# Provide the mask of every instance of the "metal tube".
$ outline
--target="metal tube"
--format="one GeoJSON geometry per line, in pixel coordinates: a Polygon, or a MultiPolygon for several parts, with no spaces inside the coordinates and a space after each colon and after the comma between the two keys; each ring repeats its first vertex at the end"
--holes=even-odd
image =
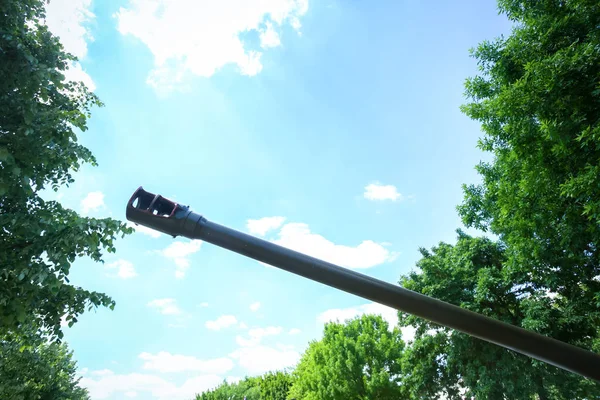
{"type": "MultiPolygon", "coordinates": [[[[165,211],[163,224],[148,206],[147,210],[135,209],[132,196],[127,211],[127,218],[133,221],[175,236],[180,235],[190,238],[202,240],[287,271],[364,298],[428,320],[437,324],[452,328],[470,335],[600,382],[600,356],[594,353],[566,343],[499,321],[453,305],[356,272],[292,250],[212,222],[180,205],[173,203],[173,211],[168,215],[165,211]]],[[[156,196],[152,202],[156,202],[156,196]]]]}

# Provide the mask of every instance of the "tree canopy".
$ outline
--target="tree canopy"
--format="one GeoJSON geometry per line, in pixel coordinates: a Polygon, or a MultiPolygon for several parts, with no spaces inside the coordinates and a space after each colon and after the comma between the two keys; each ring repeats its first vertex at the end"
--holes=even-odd
{"type": "Polygon", "coordinates": [[[325,326],[323,339],[311,342],[294,372],[294,379],[289,398],[312,400],[321,399],[362,399],[400,399],[401,371],[401,359],[404,347],[400,331],[395,327],[390,331],[388,324],[381,316],[366,315],[344,323],[330,323],[325,326]]]}
{"type": "MultiPolygon", "coordinates": [[[[481,74],[466,81],[466,90],[471,102],[463,107],[464,113],[481,123],[484,134],[479,143],[481,149],[493,153],[493,161],[476,166],[484,181],[480,185],[464,186],[465,200],[458,208],[465,225],[493,233],[500,240],[476,239],[460,233],[456,246],[442,243],[430,251],[422,250],[421,272],[404,277],[400,283],[411,289],[596,352],[600,352],[600,271],[598,247],[600,240],[600,70],[600,8],[596,1],[576,0],[521,1],[499,0],[499,7],[515,24],[510,37],[484,42],[472,53],[479,63],[481,74]]],[[[582,378],[458,333],[446,330],[410,316],[401,316],[402,323],[418,327],[416,341],[405,353],[405,365],[413,368],[406,378],[407,387],[416,398],[429,398],[442,391],[452,398],[461,390],[477,398],[553,399],[596,398],[600,393],[598,385],[582,378]]]]}
{"type": "Polygon", "coordinates": [[[270,372],[262,376],[260,382],[260,400],[286,400],[292,384],[292,378],[290,374],[280,371],[275,372],[270,372]]]}
{"type": "MultiPolygon", "coordinates": [[[[451,398],[458,398],[462,395],[479,399],[551,399],[589,398],[593,395],[600,395],[600,387],[583,378],[565,371],[453,330],[435,325],[417,317],[401,314],[401,324],[416,327],[415,341],[404,352],[403,369],[406,373],[403,386],[410,398],[421,399],[433,398],[442,393],[451,398]]],[[[506,279],[504,272],[506,258],[504,245],[485,238],[475,238],[460,232],[456,245],[441,243],[430,251],[421,248],[422,258],[418,263],[421,272],[413,272],[401,280],[401,284],[407,288],[517,326],[522,326],[532,330],[568,339],[571,323],[568,316],[561,315],[560,310],[553,306],[553,300],[541,292],[533,292],[506,279]]]]}
{"type": "Polygon", "coordinates": [[[95,158],[89,150],[78,143],[77,132],[86,130],[91,107],[102,105],[97,96],[90,92],[82,82],[66,82],[65,72],[76,58],[65,52],[59,41],[43,23],[45,1],[36,0],[3,1],[0,6],[0,129],[0,252],[0,333],[19,329],[26,319],[33,318],[33,323],[61,338],[60,321],[64,314],[71,324],[86,309],[102,305],[114,307],[113,299],[102,293],[94,292],[69,284],[68,277],[70,267],[78,257],[87,256],[96,261],[102,261],[102,251],[114,252],[114,240],[118,235],[131,232],[122,222],[111,219],[86,218],[54,201],[45,201],[40,194],[44,189],[57,191],[60,187],[73,182],[73,172],[78,170],[83,163],[96,164],[95,158]]]}
{"type": "Polygon", "coordinates": [[[225,381],[216,388],[202,393],[196,396],[196,400],[226,400],[233,399],[262,400],[260,384],[261,380],[259,377],[248,377],[238,382],[229,382],[225,381]]]}
{"type": "Polygon", "coordinates": [[[34,327],[22,328],[18,336],[12,335],[5,335],[0,338],[0,398],[4,399],[25,400],[88,400],[89,396],[87,390],[79,386],[79,379],[76,364],[72,357],[72,353],[65,343],[51,343],[39,335],[34,327]]]}
{"type": "Polygon", "coordinates": [[[472,102],[463,107],[464,113],[481,123],[484,134],[479,146],[494,155],[493,163],[481,163],[477,168],[484,183],[465,187],[465,199],[458,209],[465,225],[493,232],[507,245],[505,273],[509,281],[535,290],[557,294],[551,305],[570,320],[570,337],[558,337],[580,346],[600,351],[598,328],[600,321],[600,198],[600,29],[600,8],[597,1],[579,0],[527,1],[501,0],[498,5],[516,25],[510,37],[482,43],[473,53],[479,62],[481,74],[467,81],[466,90],[472,102]]]}

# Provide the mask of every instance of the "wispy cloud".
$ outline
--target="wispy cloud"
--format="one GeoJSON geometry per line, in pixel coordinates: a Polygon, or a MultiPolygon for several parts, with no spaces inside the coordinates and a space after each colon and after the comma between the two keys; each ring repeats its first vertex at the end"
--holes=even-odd
{"type": "Polygon", "coordinates": [[[279,216],[275,216],[271,217],[264,217],[260,219],[255,220],[251,219],[247,221],[247,228],[249,233],[257,235],[262,237],[266,235],[270,231],[279,228],[284,222],[286,218],[279,216]]]}
{"type": "Polygon", "coordinates": [[[124,259],[120,259],[116,261],[106,265],[107,270],[116,271],[113,276],[123,279],[129,279],[134,277],[138,275],[132,263],[124,259]]]}
{"type": "Polygon", "coordinates": [[[171,298],[164,298],[160,299],[156,299],[151,301],[147,304],[149,307],[157,309],[161,314],[166,315],[178,315],[182,314],[182,310],[177,306],[175,299],[171,298]]]}
{"type": "Polygon", "coordinates": [[[280,349],[268,346],[259,345],[250,347],[241,347],[230,354],[229,356],[237,361],[240,366],[246,370],[249,375],[257,375],[269,371],[280,370],[294,365],[300,360],[300,355],[297,351],[288,349],[280,349]]]}
{"type": "Polygon", "coordinates": [[[87,214],[91,211],[97,211],[101,208],[105,208],[104,198],[104,194],[99,191],[94,191],[96,192],[91,192],[87,194],[85,198],[81,201],[80,206],[81,204],[81,210],[83,214],[87,214]]]}
{"type": "Polygon", "coordinates": [[[249,306],[250,310],[254,312],[258,311],[261,306],[261,303],[259,302],[254,302],[249,306]]]}
{"type": "Polygon", "coordinates": [[[107,369],[103,369],[101,370],[97,370],[91,371],[91,375],[96,376],[107,376],[112,375],[115,373],[111,370],[107,369]]]}
{"type": "Polygon", "coordinates": [[[140,233],[149,236],[153,238],[158,238],[162,235],[160,232],[142,225],[139,225],[129,221],[125,224],[129,227],[134,229],[136,233],[140,233]]]}
{"type": "Polygon", "coordinates": [[[221,315],[216,320],[212,321],[206,321],[205,325],[207,329],[219,331],[220,330],[237,324],[238,322],[235,316],[231,315],[221,315]]]}
{"type": "Polygon", "coordinates": [[[230,384],[238,383],[238,382],[242,380],[242,378],[241,377],[233,376],[229,376],[224,380],[230,384]]]}
{"type": "Polygon", "coordinates": [[[100,377],[96,379],[85,377],[80,380],[80,385],[88,389],[92,399],[120,398],[124,395],[135,393],[143,393],[160,400],[184,400],[193,398],[197,393],[201,393],[207,390],[215,387],[222,382],[223,378],[219,375],[213,374],[200,375],[186,380],[180,385],[172,383],[157,375],[136,373],[128,374],[116,374],[100,377]]]}
{"type": "Polygon", "coordinates": [[[190,266],[189,256],[194,253],[200,250],[202,242],[198,240],[192,240],[188,242],[174,242],[160,252],[164,256],[174,261],[176,267],[175,274],[175,278],[183,278],[187,270],[190,266]]]}
{"type": "Polygon", "coordinates": [[[279,35],[275,28],[271,22],[267,22],[264,29],[261,31],[259,36],[261,47],[265,49],[273,47],[277,47],[281,45],[281,40],[279,35]]]}
{"type": "Polygon", "coordinates": [[[264,337],[269,336],[273,336],[281,334],[283,330],[283,328],[279,326],[269,326],[264,328],[254,328],[249,330],[248,333],[249,338],[245,338],[239,335],[236,337],[236,341],[239,345],[243,347],[250,346],[256,346],[261,342],[264,337]]]}
{"type": "Polygon", "coordinates": [[[190,371],[213,374],[223,374],[229,371],[235,366],[231,359],[224,357],[207,360],[202,360],[192,356],[178,355],[163,351],[156,354],[144,352],[139,355],[139,358],[144,361],[142,369],[153,371],[157,371],[163,373],[168,373],[190,371]]]}

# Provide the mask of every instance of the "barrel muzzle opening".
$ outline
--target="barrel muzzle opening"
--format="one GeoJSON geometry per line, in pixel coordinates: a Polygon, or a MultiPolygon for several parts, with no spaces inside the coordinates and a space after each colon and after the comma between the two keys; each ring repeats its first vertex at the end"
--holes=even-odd
{"type": "Polygon", "coordinates": [[[181,234],[182,221],[189,213],[188,207],[183,206],[160,195],[154,194],[144,190],[143,187],[139,187],[131,197],[127,205],[126,212],[126,216],[127,220],[146,227],[171,235],[176,236],[181,234]]]}
{"type": "Polygon", "coordinates": [[[167,218],[172,217],[177,209],[178,204],[170,200],[165,198],[160,195],[156,195],[146,191],[141,187],[136,190],[136,191],[131,198],[128,206],[142,212],[147,213],[159,217],[167,218]]]}

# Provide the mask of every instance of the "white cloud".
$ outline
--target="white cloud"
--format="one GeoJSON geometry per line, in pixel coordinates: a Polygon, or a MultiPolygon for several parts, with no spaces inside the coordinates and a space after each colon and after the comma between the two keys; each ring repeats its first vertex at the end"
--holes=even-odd
{"type": "Polygon", "coordinates": [[[135,269],[132,263],[123,259],[120,259],[112,263],[106,265],[106,268],[110,270],[116,270],[116,277],[123,279],[128,279],[137,276],[135,269]]]}
{"type": "Polygon", "coordinates": [[[183,384],[179,386],[158,376],[149,374],[132,373],[120,375],[115,374],[94,379],[83,377],[80,382],[81,386],[86,387],[92,399],[105,399],[111,397],[120,398],[119,394],[135,393],[147,393],[154,398],[161,400],[188,400],[192,398],[197,394],[218,386],[224,380],[221,376],[213,374],[203,375],[197,376],[186,380],[183,384]]]}
{"type": "Polygon", "coordinates": [[[301,23],[299,19],[297,18],[292,18],[290,23],[293,28],[297,31],[300,36],[301,36],[301,30],[300,32],[301,24],[301,23]]]}
{"type": "MultiPolygon", "coordinates": [[[[92,0],[52,0],[46,6],[46,17],[45,22],[52,33],[60,38],[60,41],[66,51],[81,59],[85,58],[87,51],[87,42],[94,39],[87,25],[94,20],[95,16],[90,10],[92,0]]],[[[96,87],[92,79],[82,68],[79,62],[70,63],[64,74],[67,81],[82,81],[90,90],[94,91],[96,87]]]]}
{"type": "Polygon", "coordinates": [[[262,328],[254,328],[249,330],[248,334],[252,337],[261,338],[267,336],[277,335],[281,333],[282,331],[282,327],[277,326],[268,326],[270,327],[262,328]]]}
{"type": "Polygon", "coordinates": [[[296,335],[302,332],[301,331],[301,330],[297,328],[293,328],[289,330],[288,334],[291,335],[296,335]]]}
{"type": "Polygon", "coordinates": [[[252,338],[248,339],[244,338],[243,336],[237,335],[236,338],[236,342],[239,346],[244,347],[248,347],[257,345],[257,344],[252,338]]]}
{"type": "Polygon", "coordinates": [[[132,222],[129,221],[125,224],[129,227],[134,229],[136,233],[140,233],[149,236],[153,238],[158,238],[161,236],[161,232],[155,230],[144,226],[142,225],[138,225],[132,222]]]}
{"type": "Polygon", "coordinates": [[[85,214],[89,213],[91,211],[96,211],[101,208],[105,207],[104,198],[104,193],[98,191],[88,193],[86,197],[81,201],[81,205],[82,213],[85,214]]]}
{"type": "Polygon", "coordinates": [[[233,384],[237,383],[243,379],[241,377],[233,376],[229,376],[226,378],[226,382],[230,383],[228,384],[233,384]]]}
{"type": "Polygon", "coordinates": [[[249,307],[251,311],[256,312],[261,307],[261,303],[259,302],[253,302],[249,307]]]}
{"type": "Polygon", "coordinates": [[[207,302],[203,302],[199,304],[199,307],[205,308],[209,306],[209,303],[207,302]]]}
{"type": "Polygon", "coordinates": [[[236,360],[241,367],[246,369],[249,375],[254,375],[263,373],[268,371],[277,370],[292,366],[297,363],[300,358],[300,354],[293,350],[293,346],[278,344],[275,348],[270,346],[260,345],[263,337],[280,335],[283,331],[283,328],[279,326],[270,326],[262,328],[253,328],[248,331],[249,339],[239,335],[236,336],[236,342],[240,347],[228,356],[236,360]]]}
{"type": "Polygon", "coordinates": [[[265,328],[253,328],[248,331],[249,338],[247,339],[241,336],[236,336],[236,343],[243,347],[255,346],[259,344],[264,337],[269,336],[275,336],[281,334],[284,328],[277,326],[270,326],[265,328]]]}
{"type": "MultiPolygon", "coordinates": [[[[369,314],[379,315],[388,322],[390,329],[394,327],[398,326],[398,310],[376,303],[368,303],[363,305],[355,307],[351,307],[343,309],[330,309],[318,315],[317,320],[322,323],[333,322],[343,322],[350,319],[364,315],[369,314]]],[[[415,331],[414,327],[401,327],[402,335],[404,341],[411,341],[414,339],[415,331]]]]}
{"type": "Polygon", "coordinates": [[[371,200],[389,200],[393,201],[402,200],[403,196],[398,192],[396,187],[392,185],[385,185],[377,183],[373,183],[375,184],[370,184],[365,187],[364,198],[371,200]]]}
{"type": "Polygon", "coordinates": [[[277,47],[281,45],[280,36],[274,28],[272,23],[268,22],[267,21],[265,29],[261,30],[259,37],[260,39],[261,47],[265,49],[273,47],[277,47]]]}
{"type": "Polygon", "coordinates": [[[165,249],[159,252],[164,256],[173,260],[176,266],[175,277],[178,278],[183,278],[187,269],[190,267],[189,256],[200,249],[202,241],[196,240],[192,240],[188,242],[174,242],[165,249]]]}
{"type": "Polygon", "coordinates": [[[279,343],[275,347],[281,350],[292,350],[296,347],[293,345],[287,345],[279,343]]]}
{"type": "Polygon", "coordinates": [[[164,298],[162,299],[157,299],[150,301],[147,305],[158,310],[161,314],[166,315],[178,315],[182,313],[181,309],[176,305],[176,300],[171,298],[164,298]]]}
{"type": "Polygon", "coordinates": [[[83,368],[81,368],[80,373],[80,375],[84,376],[85,375],[88,373],[89,369],[85,367],[83,368]]]}
{"type": "Polygon", "coordinates": [[[83,82],[87,86],[90,91],[96,91],[96,86],[92,78],[82,68],[80,62],[74,62],[69,65],[66,71],[64,71],[65,79],[72,82],[83,82]]]}
{"type": "Polygon", "coordinates": [[[300,354],[294,350],[284,349],[278,349],[267,346],[249,346],[247,347],[242,347],[231,353],[230,357],[238,361],[238,364],[243,368],[251,375],[257,375],[268,371],[279,370],[293,366],[300,360],[300,354]]]}
{"type": "Polygon", "coordinates": [[[300,24],[298,19],[306,13],[308,6],[308,0],[225,0],[214,2],[208,2],[192,0],[130,0],[127,7],[121,7],[115,15],[119,32],[124,35],[132,35],[146,45],[154,56],[155,69],[150,73],[147,82],[157,88],[164,87],[171,89],[181,82],[186,72],[208,78],[225,65],[232,64],[237,66],[241,74],[252,76],[258,74],[262,69],[261,59],[262,53],[249,47],[240,39],[240,34],[254,31],[267,37],[263,43],[265,48],[280,45],[279,35],[276,29],[280,30],[285,23],[296,27],[300,24]],[[271,24],[274,34],[270,33],[267,23],[271,24]]]}
{"type": "Polygon", "coordinates": [[[79,58],[85,57],[87,53],[87,40],[93,40],[90,30],[85,26],[96,17],[89,9],[93,0],[52,0],[46,7],[46,24],[53,34],[59,37],[66,51],[71,53],[79,58]]]}
{"type": "Polygon", "coordinates": [[[311,232],[308,225],[303,223],[288,223],[283,226],[278,234],[278,238],[272,242],[285,247],[344,267],[353,268],[369,268],[387,262],[392,261],[396,258],[397,254],[389,251],[383,246],[370,240],[366,240],[354,247],[336,244],[322,236],[311,232]]]}
{"type": "Polygon", "coordinates": [[[340,321],[338,322],[343,322],[350,319],[367,314],[381,315],[388,323],[392,327],[398,325],[398,311],[392,308],[376,303],[369,303],[355,307],[351,307],[343,309],[330,309],[318,315],[317,320],[323,323],[340,321]]]}
{"type": "Polygon", "coordinates": [[[138,393],[135,391],[131,390],[129,391],[128,391],[124,393],[126,397],[130,398],[134,398],[137,397],[138,393]]]}
{"type": "Polygon", "coordinates": [[[156,371],[163,373],[168,373],[190,371],[212,374],[223,374],[231,370],[235,366],[231,359],[225,357],[208,360],[202,360],[192,356],[188,356],[173,354],[166,352],[160,352],[155,355],[145,352],[139,354],[139,358],[145,361],[142,368],[146,370],[156,371]]]}
{"type": "Polygon", "coordinates": [[[279,216],[275,216],[271,217],[266,217],[256,220],[247,220],[247,228],[250,233],[260,236],[265,236],[266,233],[272,230],[279,228],[284,222],[286,218],[279,216]]]}
{"type": "Polygon", "coordinates": [[[101,369],[103,370],[99,370],[91,371],[91,375],[96,376],[107,376],[112,375],[115,373],[111,370],[107,369],[101,369]]]}
{"type": "Polygon", "coordinates": [[[237,324],[237,320],[235,316],[231,315],[221,315],[216,320],[212,321],[207,321],[205,324],[206,328],[217,331],[237,324]]]}
{"type": "MultiPolygon", "coordinates": [[[[411,326],[407,326],[405,327],[401,327],[400,329],[402,333],[402,339],[406,342],[411,342],[414,340],[416,332],[416,328],[415,328],[411,326]]],[[[432,334],[429,330],[427,334],[432,334]]]]}
{"type": "Polygon", "coordinates": [[[239,329],[243,329],[244,330],[248,328],[248,327],[244,322],[240,322],[238,326],[239,329]]]}

